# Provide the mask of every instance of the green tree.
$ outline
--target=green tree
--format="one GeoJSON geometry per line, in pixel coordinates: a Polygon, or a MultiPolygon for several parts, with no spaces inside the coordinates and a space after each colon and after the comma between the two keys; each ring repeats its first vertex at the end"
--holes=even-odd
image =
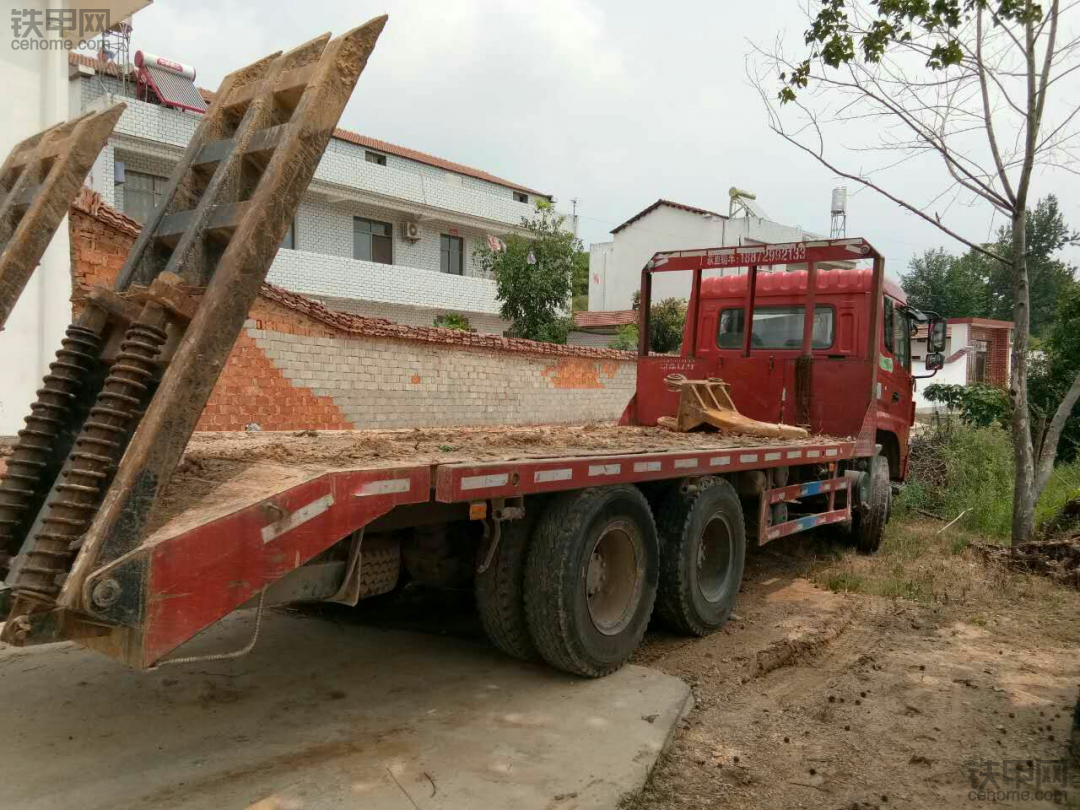
{"type": "MultiPolygon", "coordinates": [[[[1066,397],[1074,379],[1080,374],[1080,295],[1080,284],[1074,283],[1066,288],[1061,297],[1055,319],[1048,330],[1042,351],[1033,361],[1030,380],[1030,406],[1032,411],[1033,431],[1036,446],[1041,448],[1047,433],[1054,425],[1056,405],[1066,397]]],[[[1060,419],[1060,442],[1059,455],[1065,460],[1072,460],[1080,456],[1080,405],[1074,405],[1071,411],[1060,419]]]]}
{"type": "Polygon", "coordinates": [[[578,251],[574,256],[572,311],[588,310],[589,274],[589,253],[585,251],[578,251]]]}
{"type": "Polygon", "coordinates": [[[1080,160],[1072,150],[1080,114],[1076,99],[1062,92],[1065,78],[1080,65],[1080,53],[1071,24],[1078,4],[1053,0],[822,0],[808,6],[809,26],[804,33],[805,57],[791,62],[778,46],[771,54],[761,50],[781,87],[775,94],[758,75],[757,87],[769,109],[770,129],[835,174],[876,192],[1003,268],[1012,287],[1010,320],[1015,324],[1009,387],[1015,470],[1012,542],[1026,542],[1033,532],[1037,499],[1051,476],[1063,423],[1080,397],[1080,373],[1071,381],[1049,421],[1037,452],[1032,437],[1029,407],[1028,370],[1033,303],[1028,220],[1033,181],[1054,170],[1076,171],[1080,160]],[[962,233],[952,220],[953,209],[979,205],[1009,221],[1009,251],[962,233]],[[937,192],[906,199],[900,189],[914,171],[925,181],[939,180],[937,192]],[[859,169],[842,169],[832,154],[839,142],[858,156],[859,169]],[[860,145],[851,139],[869,133],[875,142],[860,145]],[[928,160],[938,161],[939,172],[926,171],[928,160]]]}
{"type": "Polygon", "coordinates": [[[548,205],[538,205],[534,216],[522,218],[522,227],[528,232],[527,236],[512,234],[505,238],[505,250],[493,251],[484,243],[473,254],[481,266],[495,277],[501,316],[512,323],[510,332],[512,336],[548,342],[565,343],[571,322],[565,314],[571,298],[576,255],[581,252],[581,241],[564,227],[565,218],[548,205]]]}
{"type": "MultiPolygon", "coordinates": [[[[652,304],[649,321],[650,352],[665,354],[678,351],[682,342],[688,304],[688,300],[672,297],[652,304]]],[[[638,311],[640,303],[640,292],[635,290],[632,301],[632,308],[638,311]]],[[[636,346],[638,327],[633,325],[636,346]]]]}
{"type": "Polygon", "coordinates": [[[916,309],[933,311],[947,318],[986,317],[986,299],[987,281],[977,273],[970,262],[949,254],[942,248],[927,250],[922,256],[913,257],[909,263],[909,271],[901,276],[901,284],[908,297],[908,303],[916,309]]]}
{"type": "MultiPolygon", "coordinates": [[[[1040,199],[1035,209],[1028,212],[1026,241],[1030,296],[1030,330],[1033,335],[1044,335],[1056,316],[1059,301],[1069,288],[1076,285],[1075,268],[1070,266],[1056,256],[1064,247],[1078,243],[1080,235],[1068,226],[1060,209],[1057,197],[1051,194],[1040,199]]],[[[1014,303],[1012,269],[1010,265],[987,260],[981,255],[978,260],[987,270],[990,294],[987,317],[1011,321],[1014,303]]],[[[1011,262],[1013,250],[1011,228],[1001,227],[994,249],[1011,262]]]]}

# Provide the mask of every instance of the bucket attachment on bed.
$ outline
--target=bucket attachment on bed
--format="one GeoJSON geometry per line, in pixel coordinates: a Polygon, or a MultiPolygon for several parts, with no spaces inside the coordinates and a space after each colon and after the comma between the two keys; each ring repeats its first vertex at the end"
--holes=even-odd
{"type": "Polygon", "coordinates": [[[806,429],[790,425],[757,421],[740,414],[729,394],[727,384],[719,379],[689,380],[679,373],[665,377],[665,384],[669,390],[679,393],[679,405],[676,417],[661,417],[657,424],[677,432],[690,432],[706,424],[722,431],[769,438],[803,438],[809,436],[806,429]]]}

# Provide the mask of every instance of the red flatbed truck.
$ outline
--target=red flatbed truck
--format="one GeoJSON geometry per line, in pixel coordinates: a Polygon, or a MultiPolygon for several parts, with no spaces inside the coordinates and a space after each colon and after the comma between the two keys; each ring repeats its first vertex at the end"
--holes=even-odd
{"type": "MultiPolygon", "coordinates": [[[[643,273],[640,359],[636,394],[623,417],[622,449],[562,448],[557,456],[458,457],[447,462],[420,455],[409,463],[345,466],[333,458],[324,465],[247,465],[197,507],[182,510],[163,525],[127,538],[127,550],[110,557],[108,548],[81,548],[53,609],[10,616],[3,639],[17,645],[72,639],[140,669],[174,658],[177,647],[240,606],[302,601],[346,602],[387,593],[408,578],[435,583],[474,581],[479,612],[492,643],[513,656],[540,660],[581,676],[599,677],[621,667],[639,643],[654,609],[675,629],[700,636],[721,628],[733,609],[742,574],[747,538],[758,544],[827,524],[848,525],[861,549],[875,550],[888,514],[890,478],[903,478],[911,417],[909,360],[903,349],[916,317],[884,278],[884,261],[863,239],[656,254],[643,273]],[[679,406],[663,379],[673,373],[726,379],[742,413],[757,419],[808,424],[814,433],[807,439],[781,440],[705,433],[675,434],[650,426],[679,406]],[[649,356],[647,318],[653,273],[688,269],[695,277],[682,356],[649,356]],[[759,267],[806,263],[807,271],[759,274],[759,267]],[[736,277],[703,278],[713,268],[746,268],[736,277]],[[848,269],[846,263],[869,259],[871,270],[848,269]],[[893,341],[883,330],[892,318],[893,341]]],[[[944,334],[931,323],[932,346],[944,334]]],[[[287,454],[290,437],[274,436],[287,454]]],[[[359,432],[338,441],[364,442],[359,432]]]]}

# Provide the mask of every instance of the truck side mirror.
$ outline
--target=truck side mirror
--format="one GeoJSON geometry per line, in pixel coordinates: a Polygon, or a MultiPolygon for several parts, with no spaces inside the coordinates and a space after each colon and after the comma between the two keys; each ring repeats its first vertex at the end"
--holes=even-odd
{"type": "Polygon", "coordinates": [[[941,319],[933,319],[928,326],[928,353],[943,353],[945,350],[947,335],[947,325],[945,320],[941,319]]]}
{"type": "Polygon", "coordinates": [[[944,365],[944,354],[940,352],[931,352],[926,355],[925,362],[925,366],[928,371],[936,371],[942,369],[944,365]]]}

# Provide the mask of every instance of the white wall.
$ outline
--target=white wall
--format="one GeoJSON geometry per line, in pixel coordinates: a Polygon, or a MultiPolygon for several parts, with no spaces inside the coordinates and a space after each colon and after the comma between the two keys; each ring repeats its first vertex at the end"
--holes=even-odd
{"type": "MultiPolygon", "coordinates": [[[[14,435],[20,428],[70,320],[71,277],[69,272],[70,256],[67,219],[65,218],[0,335],[0,435],[14,435]]],[[[4,114],[0,116],[0,163],[16,143],[46,128],[69,118],[68,54],[63,50],[15,50],[9,6],[0,29],[0,67],[4,82],[4,114]]],[[[65,7],[59,0],[19,0],[18,8],[45,10],[65,7]]]]}
{"type": "MultiPolygon", "coordinates": [[[[914,396],[917,412],[928,412],[941,407],[938,403],[932,403],[925,399],[923,392],[929,384],[948,384],[967,385],[968,354],[965,353],[952,362],[947,364],[929,379],[916,380],[916,390],[914,396]]],[[[970,328],[968,324],[949,324],[949,333],[944,354],[946,361],[960,349],[969,346],[970,328]]],[[[927,350],[926,340],[914,340],[912,344],[912,354],[920,356],[919,360],[912,360],[912,374],[917,375],[929,374],[925,367],[925,358],[927,350]]]]}
{"type": "MultiPolygon", "coordinates": [[[[612,241],[593,245],[590,250],[589,311],[625,310],[631,307],[634,292],[640,289],[640,273],[643,266],[656,252],[663,251],[737,245],[760,242],[776,243],[798,241],[804,238],[805,233],[802,229],[783,225],[759,218],[742,218],[708,217],[668,206],[660,206],[612,236],[612,241]]],[[[690,273],[654,274],[652,297],[654,302],[671,297],[689,298],[692,280],[690,273]]],[[[721,271],[706,271],[705,276],[722,275],[721,271]]],[[[739,269],[729,269],[727,273],[738,273],[739,269]]]]}

